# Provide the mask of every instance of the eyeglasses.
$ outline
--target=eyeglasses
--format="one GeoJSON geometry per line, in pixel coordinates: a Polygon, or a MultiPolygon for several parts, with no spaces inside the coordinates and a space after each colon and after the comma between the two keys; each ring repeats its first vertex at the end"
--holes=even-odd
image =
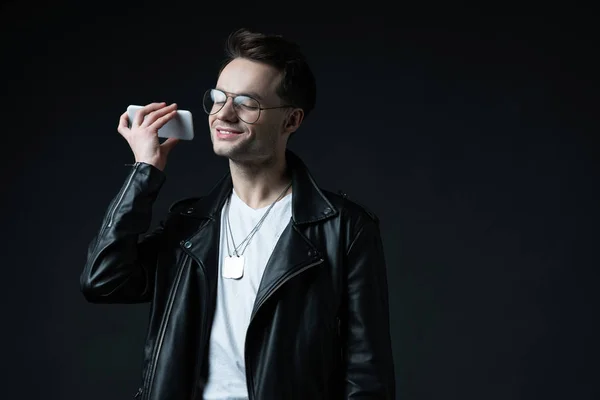
{"type": "Polygon", "coordinates": [[[293,107],[292,105],[285,105],[274,107],[261,107],[259,102],[255,99],[246,95],[229,95],[222,91],[217,89],[210,89],[205,92],[203,99],[203,106],[204,110],[209,116],[217,113],[226,105],[228,97],[231,97],[234,110],[239,119],[249,124],[254,124],[260,117],[261,110],[275,109],[293,107]]]}

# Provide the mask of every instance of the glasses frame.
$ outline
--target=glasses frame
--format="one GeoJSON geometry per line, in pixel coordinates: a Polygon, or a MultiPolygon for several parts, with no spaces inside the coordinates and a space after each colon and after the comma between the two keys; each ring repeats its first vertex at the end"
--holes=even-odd
{"type": "Polygon", "coordinates": [[[232,98],[233,108],[235,113],[238,118],[242,121],[248,124],[253,124],[257,122],[260,118],[262,110],[266,110],[286,108],[295,107],[294,105],[283,105],[272,107],[262,107],[261,103],[256,99],[251,96],[247,95],[239,95],[225,92],[222,90],[213,88],[205,91],[203,98],[203,109],[208,115],[212,115],[216,114],[222,110],[226,105],[229,98],[232,98]],[[234,100],[238,97],[243,97],[248,98],[255,101],[258,105],[258,114],[256,119],[252,122],[246,121],[239,116],[237,106],[234,100]],[[209,96],[212,91],[216,91],[221,93],[225,95],[226,99],[222,106],[216,111],[210,112],[206,109],[205,102],[206,97],[209,96]]]}

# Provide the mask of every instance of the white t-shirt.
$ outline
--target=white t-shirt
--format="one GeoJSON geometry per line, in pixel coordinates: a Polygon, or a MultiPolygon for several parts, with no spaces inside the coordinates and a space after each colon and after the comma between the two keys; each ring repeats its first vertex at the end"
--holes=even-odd
{"type": "MultiPolygon", "coordinates": [[[[223,260],[229,254],[225,235],[229,236],[229,249],[233,253],[231,236],[226,220],[227,204],[221,214],[221,226],[218,282],[216,307],[209,344],[209,369],[208,380],[202,398],[209,400],[248,400],[244,356],[244,348],[246,333],[256,296],[266,264],[282,232],[290,222],[292,216],[291,207],[292,194],[288,194],[273,207],[243,253],[245,259],[243,276],[239,279],[224,278],[222,274],[223,260]]],[[[229,207],[229,220],[235,244],[239,246],[267,211],[269,206],[255,210],[243,202],[233,190],[229,207]]],[[[242,251],[245,245],[237,251],[242,251]]]]}

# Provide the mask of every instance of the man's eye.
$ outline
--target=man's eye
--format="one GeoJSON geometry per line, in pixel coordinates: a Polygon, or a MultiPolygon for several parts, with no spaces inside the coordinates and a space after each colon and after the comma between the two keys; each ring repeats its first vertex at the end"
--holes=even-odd
{"type": "Polygon", "coordinates": [[[252,105],[240,104],[239,106],[246,110],[250,111],[254,111],[258,109],[258,107],[254,105],[252,105]]]}

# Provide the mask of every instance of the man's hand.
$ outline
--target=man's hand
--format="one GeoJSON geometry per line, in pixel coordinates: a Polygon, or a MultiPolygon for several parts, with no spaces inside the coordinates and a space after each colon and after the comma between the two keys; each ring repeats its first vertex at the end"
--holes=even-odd
{"type": "Polygon", "coordinates": [[[180,139],[173,138],[169,138],[160,145],[158,135],[158,130],[176,115],[177,107],[176,103],[168,106],[164,103],[153,103],[149,104],[137,111],[129,129],[129,119],[127,111],[121,115],[117,130],[125,139],[128,143],[134,154],[136,162],[143,162],[152,165],[161,170],[165,169],[168,154],[180,139]]]}

